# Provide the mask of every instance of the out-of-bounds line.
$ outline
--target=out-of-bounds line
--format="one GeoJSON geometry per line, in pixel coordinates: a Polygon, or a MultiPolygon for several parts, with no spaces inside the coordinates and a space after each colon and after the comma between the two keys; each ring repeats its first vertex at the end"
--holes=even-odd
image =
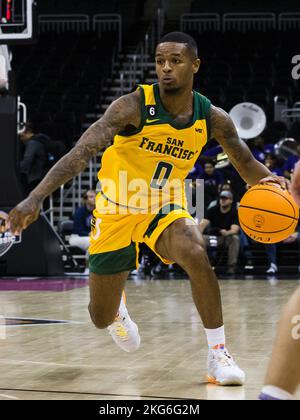
{"type": "Polygon", "coordinates": [[[194,400],[196,399],[177,397],[170,397],[160,396],[146,395],[124,394],[103,393],[83,392],[62,391],[48,390],[33,389],[11,388],[0,388],[0,391],[21,392],[45,393],[60,394],[83,395],[85,395],[106,396],[111,397],[122,397],[143,398],[147,398],[171,400],[194,400]]]}

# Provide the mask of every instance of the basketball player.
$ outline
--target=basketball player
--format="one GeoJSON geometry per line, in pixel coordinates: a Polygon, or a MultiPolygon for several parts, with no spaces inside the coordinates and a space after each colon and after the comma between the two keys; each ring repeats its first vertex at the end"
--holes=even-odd
{"type": "MultiPolygon", "coordinates": [[[[300,384],[300,286],[295,292],[286,306],[279,324],[277,336],[275,343],[264,386],[259,398],[262,400],[289,400],[293,399],[293,395],[300,384]]],[[[292,180],[291,192],[297,204],[300,208],[300,162],[298,162],[295,168],[292,180]]]]}
{"type": "Polygon", "coordinates": [[[12,232],[22,231],[38,218],[42,201],[50,194],[86,168],[90,159],[113,140],[114,144],[105,151],[99,176],[101,184],[107,184],[97,196],[90,247],[90,300],[89,309],[92,321],[100,329],[107,328],[113,339],[124,351],[131,352],[138,349],[140,341],[137,325],[132,321],[126,309],[123,291],[129,272],[136,267],[138,243],[145,242],[165,264],[176,263],[186,271],[190,278],[193,298],[204,325],[209,346],[208,363],[208,377],[211,382],[222,385],[243,385],[246,375],[236,364],[226,348],[220,292],[217,279],[210,265],[205,249],[203,238],[196,223],[183,206],[183,193],[173,189],[169,195],[163,193],[169,183],[176,179],[182,183],[194,165],[203,147],[210,138],[216,138],[244,180],[252,186],[260,182],[275,182],[285,188],[285,180],[271,174],[269,170],[255,159],[244,142],[239,139],[234,124],[226,112],[212,105],[207,98],[192,90],[194,77],[200,66],[195,39],[181,32],[166,34],[158,44],[156,50],[156,67],[158,84],[139,86],[135,92],[123,96],[111,104],[101,119],[93,124],[82,136],[74,148],[53,167],[44,179],[27,198],[13,209],[9,216],[9,225],[12,232]],[[160,204],[155,214],[145,205],[138,214],[139,206],[132,205],[133,193],[128,186],[137,179],[142,180],[148,189],[142,198],[160,193],[160,204]],[[125,187],[127,195],[119,192],[120,187],[125,187]]]}

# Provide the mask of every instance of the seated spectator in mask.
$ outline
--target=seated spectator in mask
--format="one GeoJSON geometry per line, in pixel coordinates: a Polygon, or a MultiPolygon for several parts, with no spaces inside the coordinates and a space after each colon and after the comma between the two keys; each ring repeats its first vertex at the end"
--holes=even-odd
{"type": "Polygon", "coordinates": [[[93,215],[93,211],[95,208],[96,193],[92,190],[88,190],[83,196],[84,204],[78,208],[77,208],[73,216],[74,223],[73,232],[69,239],[69,243],[71,246],[75,246],[81,249],[86,252],[88,258],[88,251],[90,242],[91,222],[93,215]]]}
{"type": "Polygon", "coordinates": [[[204,172],[203,177],[205,184],[210,184],[217,188],[218,188],[220,184],[223,184],[224,180],[222,173],[219,170],[215,169],[215,165],[213,161],[208,161],[210,162],[205,162],[204,167],[204,172]]]}
{"type": "Polygon", "coordinates": [[[217,248],[221,245],[228,249],[227,274],[231,276],[235,274],[239,252],[239,235],[238,215],[236,207],[233,203],[233,194],[229,191],[222,191],[219,195],[219,203],[215,206],[206,211],[204,218],[199,225],[201,233],[204,233],[204,237],[206,246],[209,247],[211,243],[212,236],[216,237],[215,238],[217,248]]]}

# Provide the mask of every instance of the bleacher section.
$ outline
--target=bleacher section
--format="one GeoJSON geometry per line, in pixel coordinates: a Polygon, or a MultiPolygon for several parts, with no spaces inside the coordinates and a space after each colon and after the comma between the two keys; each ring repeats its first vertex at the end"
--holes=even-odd
{"type": "Polygon", "coordinates": [[[299,4],[297,0],[278,0],[275,2],[272,0],[265,0],[262,2],[254,2],[250,3],[245,1],[229,0],[223,0],[222,2],[215,0],[193,0],[191,4],[190,12],[193,13],[213,12],[218,13],[241,12],[266,12],[264,11],[273,12],[281,12],[287,10],[293,12],[299,12],[299,4]]]}
{"type": "MultiPolygon", "coordinates": [[[[90,122],[86,116],[91,114],[93,121],[104,109],[100,105],[110,103],[118,93],[120,72],[126,77],[133,63],[126,63],[126,52],[133,52],[136,56],[136,47],[145,37],[145,24],[137,19],[137,13],[143,2],[137,7],[138,2],[129,0],[122,3],[123,17],[123,44],[122,53],[117,55],[119,44],[118,32],[108,32],[101,35],[96,31],[90,30],[81,32],[67,31],[63,33],[41,32],[37,44],[24,47],[13,47],[13,66],[17,79],[18,93],[28,108],[28,115],[38,131],[50,135],[53,140],[63,141],[69,149],[79,137],[84,129],[90,122]],[[112,64],[114,56],[120,61],[112,64]]],[[[213,30],[208,31],[188,30],[197,42],[202,63],[200,71],[195,80],[195,89],[210,98],[214,104],[228,111],[237,103],[248,101],[256,103],[266,111],[269,125],[263,135],[267,143],[274,143],[284,136],[289,135],[300,141],[300,126],[296,123],[289,131],[283,123],[273,123],[274,96],[278,95],[286,97],[290,106],[300,100],[300,81],[292,78],[292,57],[300,53],[300,41],[299,32],[289,30],[281,32],[272,30],[244,32],[213,30]]],[[[289,245],[280,244],[278,262],[282,270],[296,273],[299,265],[299,255],[298,244],[289,245]]],[[[89,18],[92,22],[92,13],[111,13],[118,12],[115,1],[108,2],[92,0],[89,4],[89,18]]],[[[252,247],[255,266],[264,273],[267,263],[266,254],[263,246],[256,244],[252,247]]],[[[41,3],[39,13],[53,13],[53,5],[57,6],[56,13],[70,13],[70,8],[65,3],[53,0],[47,10],[47,1],[41,3]]],[[[137,68],[137,75],[143,74],[144,81],[152,84],[154,76],[154,67],[149,67],[143,62],[143,73],[137,68]]],[[[72,1],[72,13],[87,13],[87,8],[79,1],[72,1]]],[[[192,11],[203,12],[199,2],[193,2],[192,11]]],[[[227,9],[216,11],[220,13],[231,11],[227,9]]],[[[214,12],[213,0],[209,9],[214,12]]]]}
{"type": "Polygon", "coordinates": [[[245,33],[212,31],[199,34],[198,32],[188,31],[198,41],[199,55],[202,61],[201,69],[195,83],[195,87],[205,94],[217,105],[228,111],[237,103],[247,101],[253,102],[261,106],[265,111],[270,122],[273,118],[274,95],[282,95],[287,97],[290,105],[300,100],[300,82],[293,79],[291,74],[292,68],[291,59],[300,49],[300,39],[297,32],[251,32],[245,33]]]}
{"type": "Polygon", "coordinates": [[[111,69],[111,58],[117,44],[117,34],[105,34],[100,40],[94,32],[80,33],[71,32],[64,34],[46,33],[41,35],[36,45],[25,47],[15,47],[13,51],[13,67],[16,73],[18,89],[18,93],[28,108],[28,116],[35,124],[38,130],[50,135],[54,139],[64,141],[69,148],[81,133],[81,125],[87,112],[94,112],[100,100],[101,88],[111,69]]]}

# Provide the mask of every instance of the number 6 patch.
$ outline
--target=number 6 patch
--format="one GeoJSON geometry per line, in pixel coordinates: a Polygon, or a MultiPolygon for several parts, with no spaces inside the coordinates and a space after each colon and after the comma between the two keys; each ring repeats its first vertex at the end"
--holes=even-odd
{"type": "Polygon", "coordinates": [[[151,117],[155,117],[156,115],[156,107],[152,105],[151,106],[147,106],[147,111],[149,116],[151,117]]]}

